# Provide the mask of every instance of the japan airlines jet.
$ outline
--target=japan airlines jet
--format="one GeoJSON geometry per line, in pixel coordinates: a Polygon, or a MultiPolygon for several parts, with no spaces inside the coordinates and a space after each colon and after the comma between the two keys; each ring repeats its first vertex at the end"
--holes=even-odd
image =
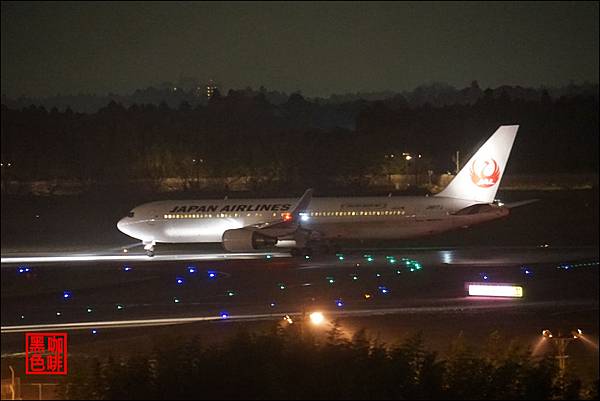
{"type": "Polygon", "coordinates": [[[406,239],[430,235],[494,220],[508,215],[511,206],[494,202],[519,125],[499,127],[442,192],[430,197],[388,197],[312,198],[312,189],[307,190],[300,198],[161,201],[148,203],[134,208],[116,225],[120,231],[143,242],[147,254],[152,257],[156,243],[220,243],[229,252],[246,252],[277,247],[292,249],[293,253],[308,252],[316,243],[331,244],[342,239],[406,239]]]}

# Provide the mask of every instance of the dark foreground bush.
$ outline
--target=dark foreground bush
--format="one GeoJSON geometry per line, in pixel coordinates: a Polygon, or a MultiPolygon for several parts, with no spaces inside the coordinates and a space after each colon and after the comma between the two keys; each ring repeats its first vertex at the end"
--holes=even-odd
{"type": "Polygon", "coordinates": [[[75,399],[458,399],[556,399],[597,398],[597,382],[584,392],[579,380],[561,380],[552,358],[533,358],[531,353],[492,334],[483,349],[475,351],[467,347],[461,337],[455,341],[447,358],[442,360],[436,353],[425,348],[421,335],[413,336],[394,346],[388,346],[368,337],[364,331],[357,332],[350,340],[344,338],[336,325],[325,337],[317,337],[297,323],[285,328],[279,327],[266,334],[239,333],[229,341],[216,346],[203,346],[197,339],[172,341],[158,347],[149,355],[139,355],[121,359],[110,358],[88,360],[70,371],[76,372],[62,388],[64,398],[75,399]]]}

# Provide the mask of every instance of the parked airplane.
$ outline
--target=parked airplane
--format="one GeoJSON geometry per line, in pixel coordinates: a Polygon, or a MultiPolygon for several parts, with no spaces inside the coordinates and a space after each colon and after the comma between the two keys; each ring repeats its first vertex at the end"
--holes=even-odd
{"type": "Polygon", "coordinates": [[[312,198],[313,190],[309,189],[300,198],[157,201],[135,207],[116,225],[120,231],[143,242],[147,254],[152,257],[156,243],[221,243],[226,250],[233,252],[245,252],[276,247],[289,248],[295,253],[308,252],[316,244],[331,244],[344,239],[406,239],[435,234],[481,223],[507,216],[511,207],[523,205],[529,201],[506,205],[494,201],[519,125],[499,127],[443,191],[434,196],[426,197],[358,197],[312,198]]]}

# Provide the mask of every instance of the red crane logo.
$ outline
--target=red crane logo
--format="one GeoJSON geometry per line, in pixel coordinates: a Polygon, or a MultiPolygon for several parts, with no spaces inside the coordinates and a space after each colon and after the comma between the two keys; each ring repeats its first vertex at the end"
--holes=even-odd
{"type": "Polygon", "coordinates": [[[486,159],[475,159],[471,165],[470,172],[473,183],[478,186],[482,188],[488,188],[496,184],[500,177],[500,168],[497,162],[492,158],[486,159]]]}

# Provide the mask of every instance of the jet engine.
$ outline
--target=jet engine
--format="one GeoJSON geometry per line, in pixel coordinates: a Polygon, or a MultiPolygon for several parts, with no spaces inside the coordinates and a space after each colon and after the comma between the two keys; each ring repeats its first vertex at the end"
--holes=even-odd
{"type": "Polygon", "coordinates": [[[256,231],[244,229],[230,229],[232,230],[227,230],[223,233],[222,240],[223,247],[228,251],[233,252],[249,252],[275,246],[279,242],[277,238],[264,235],[256,231]]]}

